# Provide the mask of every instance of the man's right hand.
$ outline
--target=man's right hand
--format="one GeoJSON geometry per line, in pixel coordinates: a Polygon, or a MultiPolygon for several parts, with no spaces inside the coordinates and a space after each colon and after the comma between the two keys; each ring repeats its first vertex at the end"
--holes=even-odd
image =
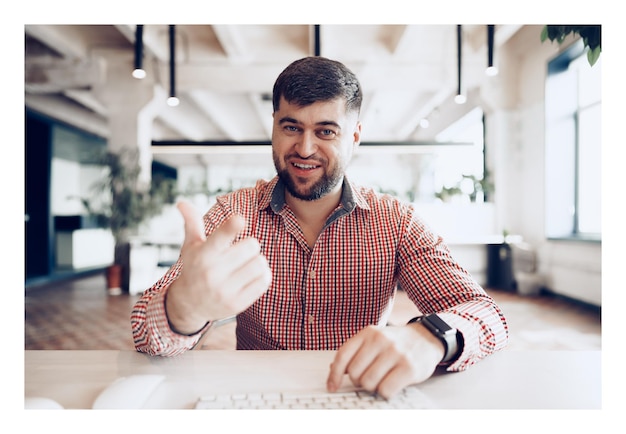
{"type": "Polygon", "coordinates": [[[191,334],[198,331],[210,320],[217,320],[235,315],[246,309],[268,290],[271,279],[271,272],[266,259],[261,253],[258,241],[254,238],[245,238],[234,244],[231,242],[245,226],[245,220],[240,216],[234,216],[228,219],[207,238],[205,234],[202,215],[189,203],[182,201],[177,206],[183,217],[185,226],[185,237],[181,252],[183,264],[180,276],[169,287],[166,299],[166,312],[172,326],[178,333],[191,334]]]}

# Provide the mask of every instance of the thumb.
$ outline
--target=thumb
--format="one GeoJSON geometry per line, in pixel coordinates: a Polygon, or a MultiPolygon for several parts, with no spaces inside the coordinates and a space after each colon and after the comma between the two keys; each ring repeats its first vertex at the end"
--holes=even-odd
{"type": "Polygon", "coordinates": [[[190,203],[186,201],[181,201],[177,203],[177,207],[183,218],[184,222],[185,234],[184,243],[196,241],[205,241],[206,237],[204,227],[203,217],[195,207],[190,203]]]}

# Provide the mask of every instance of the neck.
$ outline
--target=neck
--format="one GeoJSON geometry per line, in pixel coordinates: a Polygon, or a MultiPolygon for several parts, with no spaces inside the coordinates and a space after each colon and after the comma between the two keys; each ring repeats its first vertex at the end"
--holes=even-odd
{"type": "Polygon", "coordinates": [[[285,200],[299,220],[310,222],[321,221],[322,225],[340,202],[342,189],[340,188],[336,191],[330,192],[321,198],[316,200],[310,201],[299,199],[286,192],[285,200]]]}
{"type": "Polygon", "coordinates": [[[322,230],[327,219],[339,204],[341,199],[342,188],[340,183],[339,188],[331,192],[319,199],[312,201],[307,201],[299,199],[286,192],[285,200],[295,215],[302,229],[308,244],[312,248],[322,230]]]}

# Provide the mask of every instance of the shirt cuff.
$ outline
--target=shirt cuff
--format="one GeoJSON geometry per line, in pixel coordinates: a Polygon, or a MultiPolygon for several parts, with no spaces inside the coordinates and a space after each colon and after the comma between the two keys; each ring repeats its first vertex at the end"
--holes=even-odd
{"type": "Polygon", "coordinates": [[[479,339],[475,325],[471,322],[454,313],[444,312],[438,312],[437,315],[449,325],[458,330],[456,331],[462,335],[463,346],[461,351],[455,360],[452,360],[450,364],[446,366],[446,370],[451,371],[458,371],[466,368],[473,363],[469,363],[475,351],[472,350],[474,343],[477,343],[479,339]]]}
{"type": "Polygon", "coordinates": [[[149,315],[147,319],[153,328],[158,334],[163,346],[175,349],[190,349],[194,347],[210,326],[211,322],[207,322],[204,327],[194,334],[190,335],[179,334],[171,328],[165,309],[165,296],[166,292],[162,292],[157,294],[149,301],[147,311],[149,315]]]}

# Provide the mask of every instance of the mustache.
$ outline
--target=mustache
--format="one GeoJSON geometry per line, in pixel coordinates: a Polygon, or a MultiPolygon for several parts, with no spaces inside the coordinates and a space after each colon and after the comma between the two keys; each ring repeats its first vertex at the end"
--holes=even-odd
{"type": "Polygon", "coordinates": [[[298,160],[310,162],[314,162],[320,164],[324,164],[328,161],[327,160],[315,154],[305,157],[302,156],[296,152],[292,152],[284,156],[284,161],[289,162],[292,160],[298,160]]]}

